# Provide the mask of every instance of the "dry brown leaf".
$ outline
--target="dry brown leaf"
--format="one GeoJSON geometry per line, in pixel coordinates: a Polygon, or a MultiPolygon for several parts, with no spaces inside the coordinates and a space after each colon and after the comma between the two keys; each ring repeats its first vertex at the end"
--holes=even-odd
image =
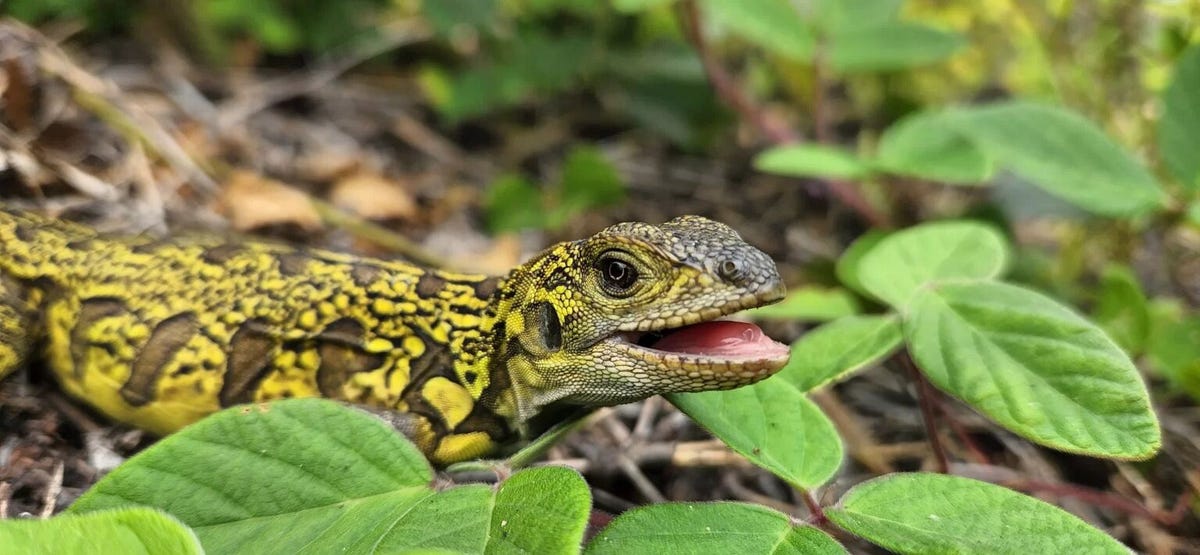
{"type": "Polygon", "coordinates": [[[370,171],[359,171],[339,179],[330,193],[330,203],[368,219],[411,219],[416,213],[417,206],[412,196],[401,182],[370,171]]]}
{"type": "Polygon", "coordinates": [[[363,164],[362,156],[358,153],[329,149],[303,156],[297,163],[297,174],[303,179],[313,182],[331,182],[360,170],[363,164]]]}
{"type": "Polygon", "coordinates": [[[228,217],[233,228],[239,231],[246,231],[270,225],[289,224],[297,225],[306,230],[313,230],[321,227],[321,218],[314,208],[308,195],[281,182],[244,170],[234,170],[221,190],[218,209],[228,217]]]}

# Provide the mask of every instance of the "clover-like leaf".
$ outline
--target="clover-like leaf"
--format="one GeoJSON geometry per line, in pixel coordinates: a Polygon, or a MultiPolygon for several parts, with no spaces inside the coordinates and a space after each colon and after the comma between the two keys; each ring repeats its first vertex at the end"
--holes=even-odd
{"type": "Polygon", "coordinates": [[[802,287],[790,291],[784,299],[778,303],[746,311],[742,315],[756,319],[781,319],[803,321],[828,321],[860,312],[859,303],[853,295],[844,289],[836,288],[802,287]]]}
{"type": "Polygon", "coordinates": [[[852,153],[843,149],[813,144],[779,146],[760,153],[754,160],[755,168],[763,172],[798,177],[816,177],[836,179],[861,179],[872,173],[869,165],[861,161],[852,153]]]}
{"type": "Polygon", "coordinates": [[[807,392],[843,377],[850,373],[869,366],[888,356],[898,348],[902,341],[901,329],[898,318],[893,315],[854,315],[835,320],[810,331],[791,346],[791,357],[787,365],[780,371],[779,376],[795,385],[801,392],[807,392]]]}
{"type": "Polygon", "coordinates": [[[586,517],[586,489],[581,480],[558,475],[571,470],[536,471],[532,477],[517,473],[500,487],[503,496],[485,485],[465,485],[436,492],[431,486],[432,470],[415,446],[376,416],[325,399],[298,399],[226,409],[175,433],[126,462],[95,485],[69,509],[73,514],[137,504],[166,510],[193,528],[208,553],[389,552],[420,550],[481,551],[488,547],[503,551],[521,549],[563,553],[575,551],[586,517]],[[528,496],[532,504],[517,509],[515,497],[528,496]],[[530,481],[538,481],[542,490],[534,492],[527,486],[530,481]]]}
{"type": "Polygon", "coordinates": [[[1039,500],[996,485],[960,477],[925,473],[887,475],[857,485],[844,495],[837,506],[826,510],[826,516],[843,529],[895,552],[908,554],[947,553],[1000,553],[1016,555],[1038,553],[1129,553],[1128,549],[1111,537],[1061,509],[1039,500]]]}
{"type": "Polygon", "coordinates": [[[0,551],[7,553],[167,553],[185,555],[202,554],[203,550],[194,533],[179,521],[167,514],[150,508],[122,508],[79,515],[69,514],[47,519],[0,519],[0,551]]]}
{"type": "Polygon", "coordinates": [[[999,277],[1008,265],[1010,254],[1007,241],[993,228],[985,224],[967,221],[945,221],[924,224],[892,234],[882,240],[859,258],[855,274],[865,290],[894,307],[900,308],[923,286],[940,280],[987,279],[999,277]]]}
{"type": "Polygon", "coordinates": [[[1039,443],[1065,451],[1123,459],[1143,459],[1153,455],[1161,444],[1159,425],[1150,405],[1147,390],[1130,358],[1095,325],[1049,297],[1015,285],[984,281],[942,284],[922,290],[910,304],[904,316],[904,332],[913,358],[934,385],[967,403],[1014,432],[1039,443]]]}
{"type": "Polygon", "coordinates": [[[998,164],[1053,195],[1096,214],[1112,216],[1134,216],[1161,208],[1166,198],[1157,181],[1129,152],[1117,144],[1090,121],[1075,113],[1062,108],[1026,102],[1012,101],[956,111],[961,133],[971,139],[998,164]]]}
{"type": "Polygon", "coordinates": [[[890,126],[881,136],[873,165],[878,169],[891,173],[959,185],[981,185],[995,173],[995,164],[978,146],[959,131],[952,112],[933,111],[918,113],[907,117],[890,126]]]}
{"type": "Polygon", "coordinates": [[[624,513],[615,519],[589,543],[584,553],[590,555],[645,553],[716,553],[833,555],[846,553],[845,549],[826,533],[810,526],[793,524],[788,516],[762,506],[743,503],[662,503],[638,508],[624,513]]]}
{"type": "Polygon", "coordinates": [[[753,385],[733,390],[669,395],[670,401],[732,448],[755,464],[767,469],[799,488],[810,489],[825,483],[835,474],[842,462],[843,446],[831,422],[795,385],[777,376],[753,385]]]}

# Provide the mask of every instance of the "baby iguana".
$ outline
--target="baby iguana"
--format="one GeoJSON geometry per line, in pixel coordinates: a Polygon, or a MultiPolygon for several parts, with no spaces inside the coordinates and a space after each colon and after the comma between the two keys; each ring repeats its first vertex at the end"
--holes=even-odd
{"type": "Polygon", "coordinates": [[[621,222],[585,240],[557,244],[502,277],[457,274],[403,263],[272,244],[205,239],[106,238],[85,227],[0,208],[0,378],[39,353],[66,391],[111,417],[158,434],[166,434],[226,406],[281,398],[323,396],[386,410],[431,460],[441,465],[483,456],[520,435],[532,418],[551,406],[619,404],[665,393],[730,389],[763,380],[785,365],[789,351],[752,324],[716,320],[724,315],[778,301],[785,291],[772,259],[744,242],[730,227],[698,216],[684,216],[660,225],[621,222]]]}

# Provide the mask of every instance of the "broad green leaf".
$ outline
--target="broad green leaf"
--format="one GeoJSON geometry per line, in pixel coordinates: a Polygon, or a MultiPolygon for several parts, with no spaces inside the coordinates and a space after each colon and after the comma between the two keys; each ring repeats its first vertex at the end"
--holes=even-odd
{"type": "Polygon", "coordinates": [[[1127,355],[1095,325],[1049,297],[1015,285],[984,281],[941,284],[921,290],[905,310],[904,332],[913,358],[932,383],[944,391],[959,398],[1012,431],[1038,443],[1066,451],[1122,459],[1144,459],[1154,455],[1161,443],[1160,429],[1139,373],[1127,355]]]}
{"type": "Polygon", "coordinates": [[[561,179],[561,186],[559,207],[568,217],[572,217],[582,211],[602,206],[617,204],[624,199],[624,186],[615,168],[600,151],[592,147],[575,147],[566,158],[561,179]]]}
{"type": "Polygon", "coordinates": [[[850,26],[841,28],[830,39],[829,64],[837,71],[845,73],[890,71],[910,68],[937,62],[949,57],[966,44],[965,39],[957,33],[941,30],[918,23],[893,21],[877,26],[850,26]]]}
{"type": "Polygon", "coordinates": [[[628,13],[638,13],[646,11],[673,3],[676,0],[612,0],[613,7],[618,11],[628,13]]]}
{"type": "MultiPolygon", "coordinates": [[[[441,549],[468,552],[480,552],[488,543],[494,509],[515,515],[506,530],[512,546],[523,546],[532,533],[553,535],[550,545],[564,537],[578,539],[579,522],[566,523],[566,515],[579,513],[558,508],[539,521],[534,515],[535,507],[518,516],[507,496],[505,506],[499,507],[495,490],[484,485],[467,485],[436,492],[430,486],[433,472],[418,449],[379,418],[325,399],[298,399],[227,409],[173,434],[126,462],[99,482],[69,509],[75,513],[132,505],[150,506],[169,512],[193,528],[208,553],[262,553],[399,551],[441,549]]],[[[546,481],[540,499],[578,499],[578,491],[569,491],[569,484],[546,481]]],[[[516,486],[518,491],[528,478],[520,478],[516,486]]]]}
{"type": "Polygon", "coordinates": [[[821,0],[816,3],[817,23],[824,32],[835,35],[846,30],[856,28],[875,28],[891,23],[896,19],[905,0],[821,0]]]}
{"type": "Polygon", "coordinates": [[[459,27],[477,27],[487,25],[495,20],[498,4],[497,0],[439,0],[432,2],[422,2],[422,13],[436,31],[440,34],[447,34],[459,27]]]}
{"type": "Polygon", "coordinates": [[[66,514],[45,520],[33,519],[12,519],[0,520],[0,551],[7,553],[119,553],[151,555],[165,553],[186,555],[203,553],[200,543],[190,529],[168,514],[150,508],[123,508],[80,515],[66,514]]]}
{"type": "Polygon", "coordinates": [[[717,503],[661,503],[633,509],[618,516],[590,542],[584,555],[615,555],[659,553],[663,554],[698,555],[714,553],[745,554],[795,554],[800,555],[843,554],[847,551],[831,537],[818,529],[806,525],[794,526],[788,516],[758,504],[721,502],[717,503]]]}
{"type": "Polygon", "coordinates": [[[736,2],[725,0],[703,0],[702,5],[711,20],[726,26],[743,39],[776,54],[800,61],[809,61],[813,54],[815,42],[810,29],[798,11],[786,0],[740,0],[736,2]]]}
{"type": "Polygon", "coordinates": [[[812,287],[802,287],[789,292],[785,299],[778,303],[744,312],[744,316],[756,319],[782,319],[804,321],[827,321],[858,313],[860,309],[858,302],[854,296],[843,289],[812,287]]]}
{"type": "Polygon", "coordinates": [[[859,267],[862,257],[872,250],[879,242],[888,237],[888,233],[877,230],[870,230],[855,240],[838,259],[835,269],[836,275],[840,282],[854,290],[865,295],[871,294],[864,287],[860,278],[859,267]]]}
{"type": "Polygon", "coordinates": [[[484,200],[487,228],[493,234],[545,227],[548,219],[543,204],[542,195],[538,188],[524,178],[516,175],[507,175],[499,178],[489,186],[484,200]]]}
{"type": "Polygon", "coordinates": [[[1167,167],[1182,184],[1194,191],[1200,191],[1200,158],[1197,154],[1197,149],[1200,144],[1200,102],[1196,102],[1200,95],[1200,46],[1192,46],[1181,55],[1176,63],[1172,79],[1162,95],[1162,112],[1158,127],[1158,141],[1159,149],[1167,167]]]}
{"type": "Polygon", "coordinates": [[[814,144],[780,146],[768,150],[755,157],[754,165],[759,171],[776,174],[799,177],[817,177],[837,179],[860,179],[870,175],[870,167],[861,161],[853,154],[843,149],[814,144]]]}
{"type": "Polygon", "coordinates": [[[880,139],[874,165],[876,169],[892,173],[951,184],[978,185],[991,178],[995,171],[993,162],[971,141],[959,133],[951,112],[937,111],[927,111],[908,116],[886,129],[880,139]]]}
{"type": "Polygon", "coordinates": [[[1196,399],[1200,399],[1200,315],[1187,315],[1178,304],[1173,302],[1156,301],[1150,305],[1151,325],[1146,352],[1149,363],[1155,370],[1166,378],[1175,389],[1185,392],[1196,399]]]}
{"type": "Polygon", "coordinates": [[[893,315],[854,315],[835,320],[810,331],[792,345],[790,362],[780,371],[780,376],[794,385],[802,392],[807,392],[844,377],[850,373],[870,366],[887,357],[900,346],[902,339],[901,330],[898,318],[893,315]]]}
{"type": "Polygon", "coordinates": [[[1099,294],[1093,310],[1093,319],[1127,352],[1135,357],[1143,351],[1149,331],[1150,319],[1147,300],[1139,282],[1131,269],[1127,267],[1114,265],[1107,268],[1101,279],[1099,294]]]}
{"type": "Polygon", "coordinates": [[[579,474],[570,468],[547,466],[520,471],[502,483],[496,496],[495,507],[491,517],[491,530],[486,552],[490,554],[519,553],[554,554],[558,553],[571,554],[578,553],[591,509],[591,495],[587,484],[579,474]]]}
{"type": "Polygon", "coordinates": [[[923,473],[889,474],[860,484],[846,493],[836,507],[827,509],[825,514],[841,528],[894,552],[920,554],[984,553],[1021,555],[1043,553],[1128,554],[1130,550],[1111,537],[1058,507],[997,485],[949,475],[923,473]]]}
{"type": "Polygon", "coordinates": [[[1000,277],[1007,267],[1010,256],[1008,242],[995,229],[985,224],[968,221],[942,221],[923,224],[889,235],[861,256],[857,265],[857,274],[863,288],[871,294],[896,308],[900,308],[925,285],[941,280],[990,279],[1000,277]]]}
{"type": "Polygon", "coordinates": [[[1127,151],[1113,141],[1090,121],[1075,113],[1061,108],[1019,101],[1013,101],[956,111],[961,133],[975,141],[998,164],[1054,195],[1093,213],[1110,216],[1134,216],[1162,208],[1165,196],[1155,178],[1127,151]]]}
{"type": "Polygon", "coordinates": [[[828,481],[840,467],[843,456],[843,446],[831,422],[795,385],[777,376],[750,386],[733,390],[669,395],[668,399],[706,429],[755,464],[767,469],[786,481],[801,489],[811,489],[828,481]]]}

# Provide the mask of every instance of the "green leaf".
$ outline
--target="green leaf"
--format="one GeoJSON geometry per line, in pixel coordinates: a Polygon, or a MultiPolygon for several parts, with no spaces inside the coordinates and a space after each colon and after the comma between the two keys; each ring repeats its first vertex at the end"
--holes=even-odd
{"type": "Polygon", "coordinates": [[[227,409],[173,434],[126,462],[95,485],[69,509],[76,513],[130,505],[143,505],[165,510],[193,528],[208,553],[262,553],[399,551],[440,549],[478,553],[491,541],[510,547],[526,546],[535,534],[548,535],[537,544],[552,547],[566,541],[578,541],[583,518],[578,509],[580,489],[568,479],[546,479],[546,473],[529,477],[513,476],[515,490],[501,499],[491,487],[470,484],[435,492],[430,486],[433,472],[417,448],[374,415],[323,399],[298,399],[227,409]],[[513,508],[513,495],[519,495],[530,479],[542,478],[542,490],[535,499],[566,500],[551,512],[542,511],[536,501],[522,511],[513,508]],[[502,531],[510,539],[489,537],[494,510],[512,517],[502,531]]]}
{"type": "Polygon", "coordinates": [[[842,462],[843,446],[831,422],[797,387],[788,381],[775,377],[750,386],[727,391],[667,395],[669,400],[705,428],[756,465],[763,467],[795,486],[807,490],[823,484],[835,474],[842,462]]]}
{"type": "Polygon", "coordinates": [[[898,318],[893,315],[856,315],[840,318],[808,332],[792,345],[790,362],[780,371],[780,376],[794,385],[802,392],[807,392],[844,377],[848,374],[870,366],[892,354],[903,342],[898,318]]]}
{"type": "Polygon", "coordinates": [[[814,144],[789,145],[772,148],[755,156],[754,165],[757,170],[768,173],[799,177],[818,177],[836,179],[861,179],[870,175],[870,167],[862,162],[853,154],[843,149],[814,144]]]}
{"type": "Polygon", "coordinates": [[[755,319],[780,319],[804,321],[827,321],[858,313],[861,309],[855,297],[843,289],[815,287],[802,287],[789,292],[785,299],[778,303],[746,311],[742,315],[755,319]]]}
{"type": "Polygon", "coordinates": [[[517,553],[559,554],[578,553],[591,509],[591,495],[587,484],[579,474],[570,468],[547,466],[521,471],[502,483],[498,491],[491,520],[491,530],[486,552],[490,554],[517,553]]]}
{"type": "Polygon", "coordinates": [[[1004,554],[1061,553],[1128,554],[1129,550],[1116,540],[1060,508],[1000,486],[965,478],[938,474],[913,473],[887,475],[857,485],[844,495],[836,507],[826,510],[827,517],[843,529],[894,552],[919,554],[938,553],[987,553],[1004,554]]]}
{"type": "Polygon", "coordinates": [[[1018,286],[994,282],[943,283],[920,291],[907,308],[903,329],[913,358],[935,386],[961,399],[1015,433],[1042,444],[1065,451],[1122,459],[1143,459],[1154,455],[1161,443],[1160,429],[1140,375],[1128,356],[1095,325],[1049,297],[1018,286]]]}
{"type": "Polygon", "coordinates": [[[676,0],[612,0],[613,6],[617,11],[627,13],[639,13],[671,4],[676,0]]]}
{"type": "Polygon", "coordinates": [[[496,0],[437,0],[422,2],[422,13],[436,31],[440,34],[448,34],[459,26],[470,27],[480,27],[495,21],[498,4],[496,0]]]}
{"type": "Polygon", "coordinates": [[[989,279],[1001,276],[1009,263],[1010,253],[1008,243],[1000,233],[988,225],[969,221],[943,221],[923,224],[891,234],[860,257],[856,274],[864,289],[893,307],[900,308],[925,285],[936,281],[956,279],[989,279]]]}
{"type": "Polygon", "coordinates": [[[1197,154],[1197,149],[1200,144],[1200,103],[1196,102],[1200,95],[1200,46],[1192,46],[1181,55],[1176,63],[1172,79],[1162,94],[1162,112],[1158,128],[1158,144],[1164,163],[1177,180],[1194,192],[1200,192],[1200,158],[1197,154]]]}
{"type": "Polygon", "coordinates": [[[1061,108],[1025,102],[1013,101],[957,111],[961,132],[973,140],[1000,165],[1049,193],[1093,213],[1110,216],[1135,216],[1162,208],[1166,197],[1153,176],[1127,151],[1118,145],[1091,122],[1076,113],[1061,108]]]}
{"type": "Polygon", "coordinates": [[[483,203],[486,214],[487,229],[493,234],[545,227],[548,223],[546,212],[543,206],[542,195],[536,186],[523,177],[514,175],[507,175],[499,178],[489,186],[483,203]]]}
{"type": "Polygon", "coordinates": [[[621,514],[594,538],[584,551],[585,555],[669,553],[684,554],[728,553],[733,554],[843,554],[847,551],[831,537],[818,529],[806,525],[794,526],[788,516],[759,505],[723,502],[719,503],[663,503],[640,507],[621,514]]]}
{"type": "Polygon", "coordinates": [[[1149,364],[1168,380],[1173,388],[1183,391],[1196,399],[1200,399],[1200,315],[1185,315],[1177,303],[1157,302],[1150,304],[1151,326],[1146,351],[1149,364]]]}
{"type": "Polygon", "coordinates": [[[1150,317],[1147,299],[1131,267],[1113,265],[1106,269],[1101,279],[1099,294],[1093,310],[1093,318],[1122,348],[1132,356],[1140,354],[1144,349],[1150,325],[1150,317]]]}
{"type": "Polygon", "coordinates": [[[726,26],[743,39],[759,46],[770,52],[799,61],[808,61],[812,58],[815,42],[809,27],[796,9],[787,0],[740,0],[736,2],[725,0],[703,0],[702,4],[710,19],[726,26]]]}
{"type": "Polygon", "coordinates": [[[821,29],[827,33],[834,35],[844,31],[856,28],[872,28],[884,26],[892,22],[896,19],[905,0],[820,0],[817,4],[817,23],[821,29]]]}
{"type": "Polygon", "coordinates": [[[928,111],[911,115],[890,126],[881,136],[876,157],[873,163],[876,169],[892,173],[951,184],[970,185],[981,184],[991,178],[995,172],[994,164],[973,142],[959,133],[952,113],[943,111],[928,111]]]}
{"type": "Polygon", "coordinates": [[[192,531],[168,514],[148,508],[126,508],[89,513],[84,515],[61,515],[47,520],[27,519],[0,520],[0,550],[10,553],[142,553],[199,554],[204,552],[192,531]]]}
{"type": "Polygon", "coordinates": [[[901,70],[937,62],[947,58],[963,47],[967,43],[960,34],[931,27],[923,24],[900,21],[893,21],[877,26],[850,26],[841,28],[831,37],[829,63],[837,71],[844,73],[873,72],[901,70]]]}
{"type": "Polygon", "coordinates": [[[592,147],[579,146],[572,149],[565,161],[561,179],[560,208],[571,216],[593,208],[617,204],[624,200],[625,192],[623,183],[616,169],[600,151],[592,147]]]}
{"type": "Polygon", "coordinates": [[[865,295],[870,294],[862,284],[859,271],[859,267],[862,258],[890,234],[874,229],[868,231],[853,242],[842,255],[837,262],[835,270],[838,280],[842,283],[854,290],[865,295]]]}

